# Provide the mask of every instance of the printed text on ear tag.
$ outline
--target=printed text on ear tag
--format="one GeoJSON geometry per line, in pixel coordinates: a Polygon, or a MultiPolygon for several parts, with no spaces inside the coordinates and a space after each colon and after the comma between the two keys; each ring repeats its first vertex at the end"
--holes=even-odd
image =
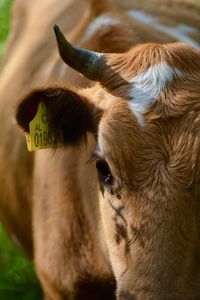
{"type": "Polygon", "coordinates": [[[29,151],[36,151],[36,150],[52,148],[55,144],[55,138],[49,129],[48,116],[47,110],[45,104],[41,101],[38,106],[38,109],[36,114],[34,118],[29,124],[29,134],[26,134],[27,147],[29,151]]]}

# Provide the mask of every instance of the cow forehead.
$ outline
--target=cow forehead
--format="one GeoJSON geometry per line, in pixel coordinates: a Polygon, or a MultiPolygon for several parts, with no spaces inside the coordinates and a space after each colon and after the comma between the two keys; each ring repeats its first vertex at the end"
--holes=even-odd
{"type": "MultiPolygon", "coordinates": [[[[118,86],[118,95],[123,100],[128,100],[129,106],[130,109],[135,116],[140,126],[144,127],[145,125],[143,114],[145,114],[148,110],[150,106],[154,105],[163,104],[157,109],[161,112],[163,105],[170,107],[172,103],[169,100],[168,94],[175,94],[175,92],[183,90],[186,94],[181,96],[183,101],[182,104],[185,105],[185,100],[189,105],[189,100],[195,92],[195,97],[200,96],[199,80],[200,56],[200,51],[180,43],[168,44],[170,45],[149,44],[136,47],[124,54],[110,56],[108,63],[115,72],[125,79],[120,90],[120,84],[116,84],[117,78],[113,76],[110,81],[112,85],[112,79],[113,81],[113,87],[118,86]],[[162,97],[162,101],[157,101],[162,97]]],[[[178,106],[180,107],[181,101],[179,100],[178,106]]]]}
{"type": "Polygon", "coordinates": [[[154,84],[157,83],[162,87],[167,83],[172,81],[174,78],[179,77],[184,74],[193,76],[194,74],[199,73],[200,63],[200,51],[184,44],[180,43],[173,43],[171,44],[162,45],[160,44],[145,44],[135,47],[128,52],[118,57],[111,58],[111,65],[114,65],[114,68],[130,83],[135,82],[154,81],[154,84]]]}
{"type": "Polygon", "coordinates": [[[151,66],[145,71],[135,76],[129,81],[131,85],[129,92],[130,102],[130,108],[137,118],[139,124],[143,127],[145,126],[144,121],[142,114],[148,107],[150,105],[155,102],[161,93],[165,90],[166,86],[173,82],[174,79],[184,76],[182,72],[178,68],[172,67],[165,62],[160,62],[151,66]]]}
{"type": "Polygon", "coordinates": [[[143,139],[148,136],[148,133],[157,140],[157,145],[164,143],[161,136],[157,139],[156,134],[162,134],[162,126],[159,125],[160,131],[150,129],[152,124],[149,123],[145,124],[145,120],[147,113],[151,116],[154,112],[153,110],[157,104],[156,110],[159,111],[159,117],[165,114],[165,121],[163,127],[163,132],[166,132],[167,126],[171,126],[170,122],[167,122],[166,116],[177,117],[187,111],[193,111],[195,107],[199,106],[200,89],[199,84],[200,77],[199,73],[200,61],[199,51],[182,44],[176,44],[167,46],[145,45],[145,51],[140,52],[141,48],[136,48],[122,55],[118,61],[119,67],[115,64],[116,70],[120,72],[127,82],[126,90],[123,86],[124,95],[119,94],[119,97],[110,96],[107,91],[99,93],[99,97],[103,96],[103,102],[110,100],[99,126],[98,140],[100,151],[113,161],[117,159],[121,168],[130,166],[133,158],[138,156],[138,151],[140,151],[143,143],[143,139]]]}
{"type": "Polygon", "coordinates": [[[134,47],[129,51],[125,53],[119,54],[112,54],[108,56],[108,66],[120,73],[126,80],[130,81],[134,77],[138,76],[137,79],[139,79],[146,74],[146,78],[157,73],[161,81],[169,81],[173,76],[173,72],[175,75],[179,75],[182,73],[193,73],[199,71],[200,63],[200,51],[185,44],[180,43],[162,44],[157,44],[154,43],[150,44],[144,44],[134,47]]]}

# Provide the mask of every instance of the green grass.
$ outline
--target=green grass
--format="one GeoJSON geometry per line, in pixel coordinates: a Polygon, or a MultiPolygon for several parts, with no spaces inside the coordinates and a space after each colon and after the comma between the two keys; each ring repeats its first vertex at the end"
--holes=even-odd
{"type": "Polygon", "coordinates": [[[10,21],[9,23],[10,17],[10,9],[13,2],[13,0],[0,0],[0,56],[2,55],[4,47],[5,47],[5,42],[9,31],[10,25],[10,21]]]}
{"type": "MultiPolygon", "coordinates": [[[[6,232],[2,225],[0,223],[0,300],[38,300],[42,299],[42,292],[36,275],[34,269],[32,262],[28,260],[9,237],[6,232]]],[[[10,10],[13,0],[0,0],[0,58],[2,55],[3,51],[9,31],[10,25],[10,10]]]]}
{"type": "Polygon", "coordinates": [[[8,236],[2,226],[0,224],[0,300],[37,300],[42,299],[42,294],[40,286],[33,267],[32,262],[27,259],[8,236]]]}

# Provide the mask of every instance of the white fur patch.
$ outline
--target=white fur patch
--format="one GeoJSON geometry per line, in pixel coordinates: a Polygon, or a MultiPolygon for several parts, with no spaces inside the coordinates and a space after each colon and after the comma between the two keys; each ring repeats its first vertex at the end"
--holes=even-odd
{"type": "Polygon", "coordinates": [[[196,29],[190,26],[182,24],[175,27],[173,27],[162,24],[154,17],[139,10],[133,10],[128,12],[128,15],[134,19],[153,28],[163,32],[178,40],[191,46],[196,48],[200,48],[200,44],[191,38],[189,35],[192,34],[196,33],[197,31],[196,29]]]}
{"type": "Polygon", "coordinates": [[[106,15],[101,15],[92,21],[86,30],[83,40],[87,40],[91,38],[102,26],[107,25],[115,25],[120,23],[121,22],[117,19],[105,14],[106,15]]]}
{"type": "Polygon", "coordinates": [[[181,72],[177,69],[173,68],[166,63],[162,61],[161,63],[154,65],[150,67],[144,72],[136,76],[131,80],[129,81],[132,85],[129,95],[131,99],[130,104],[130,108],[137,118],[140,125],[144,127],[144,120],[142,114],[151,103],[156,100],[156,99],[168,83],[172,82],[174,78],[181,76],[181,72]]]}

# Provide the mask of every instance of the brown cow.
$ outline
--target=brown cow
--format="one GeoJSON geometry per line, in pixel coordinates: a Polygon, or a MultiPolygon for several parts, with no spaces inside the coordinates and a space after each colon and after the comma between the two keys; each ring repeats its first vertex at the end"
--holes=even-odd
{"type": "MultiPolygon", "coordinates": [[[[152,0],[150,6],[142,1],[138,7],[128,5],[135,9],[125,13],[117,10],[119,6],[111,6],[106,3],[98,4],[93,3],[91,11],[76,31],[75,38],[80,46],[97,52],[92,52],[73,47],[65,40],[57,26],[55,30],[61,56],[66,63],[89,79],[98,82],[94,84],[76,74],[71,69],[65,70],[61,62],[56,63],[52,73],[72,84],[49,84],[28,94],[18,107],[17,120],[22,129],[29,132],[29,123],[33,118],[40,102],[44,102],[48,110],[50,131],[57,138],[56,142],[63,145],[55,150],[41,150],[34,154],[33,182],[27,182],[29,168],[24,175],[22,170],[23,182],[27,190],[26,199],[33,195],[31,208],[33,224],[34,255],[35,265],[47,299],[112,299],[112,278],[114,273],[117,285],[117,299],[161,300],[168,299],[200,299],[199,283],[200,279],[199,237],[199,205],[198,201],[200,172],[199,159],[199,108],[200,54],[197,39],[198,31],[194,28],[195,10],[191,7],[192,17],[188,18],[187,27],[181,24],[184,13],[173,20],[164,5],[163,23],[148,13],[158,11],[157,2],[152,0]],[[192,46],[179,43],[167,43],[179,38],[192,46]],[[146,8],[146,13],[135,8],[146,8]]],[[[191,6],[183,5],[182,10],[184,12],[191,6]]],[[[169,2],[176,8],[176,1],[169,2]]]]}

